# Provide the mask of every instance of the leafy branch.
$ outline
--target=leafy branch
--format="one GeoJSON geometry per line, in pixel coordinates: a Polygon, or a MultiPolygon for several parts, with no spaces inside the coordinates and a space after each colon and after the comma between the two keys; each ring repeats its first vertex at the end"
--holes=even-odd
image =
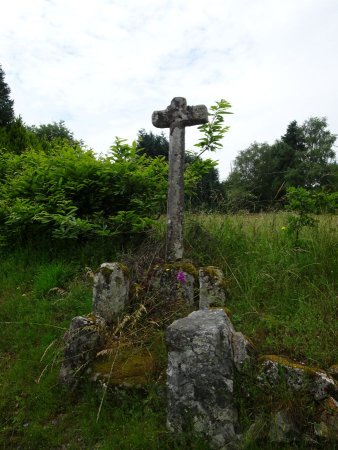
{"type": "Polygon", "coordinates": [[[233,113],[227,110],[231,108],[231,104],[222,98],[221,100],[216,102],[216,105],[211,106],[209,113],[209,115],[213,118],[207,123],[199,126],[198,128],[203,135],[195,146],[201,148],[202,150],[197,157],[197,158],[201,156],[205,151],[215,151],[222,147],[221,141],[226,133],[229,129],[229,126],[224,126],[224,115],[233,113]]]}

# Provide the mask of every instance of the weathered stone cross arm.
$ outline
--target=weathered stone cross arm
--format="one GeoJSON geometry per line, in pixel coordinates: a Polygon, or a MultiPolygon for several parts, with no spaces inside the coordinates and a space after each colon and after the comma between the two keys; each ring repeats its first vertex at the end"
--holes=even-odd
{"type": "Polygon", "coordinates": [[[152,115],[152,122],[155,127],[162,128],[170,128],[169,151],[169,180],[167,204],[167,226],[166,249],[166,258],[175,261],[182,259],[183,255],[183,226],[184,204],[184,184],[183,180],[184,164],[185,140],[185,127],[195,125],[203,124],[208,122],[208,112],[205,105],[187,106],[186,98],[180,97],[174,97],[167,109],[160,111],[154,111],[152,115]]]}
{"type": "Polygon", "coordinates": [[[180,97],[174,97],[171,103],[165,110],[159,111],[154,111],[152,115],[152,122],[155,127],[160,128],[169,128],[171,129],[177,127],[182,128],[188,126],[199,125],[208,122],[208,112],[205,105],[187,106],[186,98],[180,97]]]}

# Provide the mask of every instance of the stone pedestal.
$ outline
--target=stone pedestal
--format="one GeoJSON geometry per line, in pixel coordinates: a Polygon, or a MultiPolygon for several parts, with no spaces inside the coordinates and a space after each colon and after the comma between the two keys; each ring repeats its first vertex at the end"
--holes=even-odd
{"type": "Polygon", "coordinates": [[[183,263],[183,267],[181,263],[173,263],[171,264],[165,264],[153,267],[153,270],[150,281],[150,290],[157,296],[162,299],[166,299],[167,301],[171,301],[180,299],[187,303],[187,305],[192,306],[194,305],[195,290],[197,285],[197,269],[190,263],[183,263]]]}
{"type": "Polygon", "coordinates": [[[105,263],[101,264],[99,271],[95,274],[93,292],[93,312],[105,319],[106,323],[111,323],[116,317],[120,313],[125,310],[126,307],[129,303],[129,291],[130,285],[128,268],[122,264],[114,262],[116,263],[105,263]]]}
{"type": "Polygon", "coordinates": [[[204,267],[199,269],[199,284],[200,288],[199,295],[199,308],[201,309],[208,308],[212,306],[224,306],[226,297],[225,294],[225,282],[223,272],[219,268],[212,266],[204,267]]]}

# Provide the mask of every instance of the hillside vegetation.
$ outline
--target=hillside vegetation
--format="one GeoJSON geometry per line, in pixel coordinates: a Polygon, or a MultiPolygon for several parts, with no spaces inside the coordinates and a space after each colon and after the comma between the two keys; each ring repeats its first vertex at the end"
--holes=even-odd
{"type": "MultiPolygon", "coordinates": [[[[145,391],[109,394],[104,400],[98,422],[96,421],[102,394],[95,385],[86,384],[76,393],[64,392],[57,384],[63,346],[63,336],[73,316],[91,312],[92,281],[91,274],[101,262],[119,260],[135,263],[160,250],[163,240],[160,222],[158,227],[149,233],[141,248],[120,246],[112,241],[97,241],[80,246],[75,244],[70,247],[43,243],[3,252],[0,263],[1,379],[1,427],[0,441],[4,448],[38,449],[43,448],[157,449],[161,448],[208,448],[203,442],[191,442],[189,437],[176,437],[168,434],[165,425],[165,400],[161,386],[154,385],[145,391]]],[[[262,214],[233,216],[215,215],[187,216],[185,234],[186,256],[199,265],[211,264],[220,266],[226,275],[228,287],[228,303],[236,329],[246,334],[262,354],[278,354],[324,369],[338,361],[337,322],[338,307],[336,302],[338,271],[336,259],[337,241],[337,218],[333,216],[321,216],[317,226],[302,230],[297,247],[286,231],[287,222],[285,214],[262,214]]],[[[258,403],[247,410],[248,416],[262,406],[258,403]]]]}

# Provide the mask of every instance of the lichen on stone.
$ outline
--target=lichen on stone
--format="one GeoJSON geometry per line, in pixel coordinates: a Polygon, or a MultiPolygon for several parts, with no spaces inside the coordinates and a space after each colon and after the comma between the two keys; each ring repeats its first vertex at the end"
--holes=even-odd
{"type": "Polygon", "coordinates": [[[262,372],[258,379],[260,383],[264,383],[266,380],[272,386],[277,385],[281,380],[285,380],[286,383],[291,390],[298,391],[304,390],[311,394],[316,401],[321,400],[327,397],[330,393],[334,392],[337,393],[338,389],[334,381],[325,371],[287,360],[289,359],[274,355],[266,355],[260,358],[262,366],[262,372]]]}

